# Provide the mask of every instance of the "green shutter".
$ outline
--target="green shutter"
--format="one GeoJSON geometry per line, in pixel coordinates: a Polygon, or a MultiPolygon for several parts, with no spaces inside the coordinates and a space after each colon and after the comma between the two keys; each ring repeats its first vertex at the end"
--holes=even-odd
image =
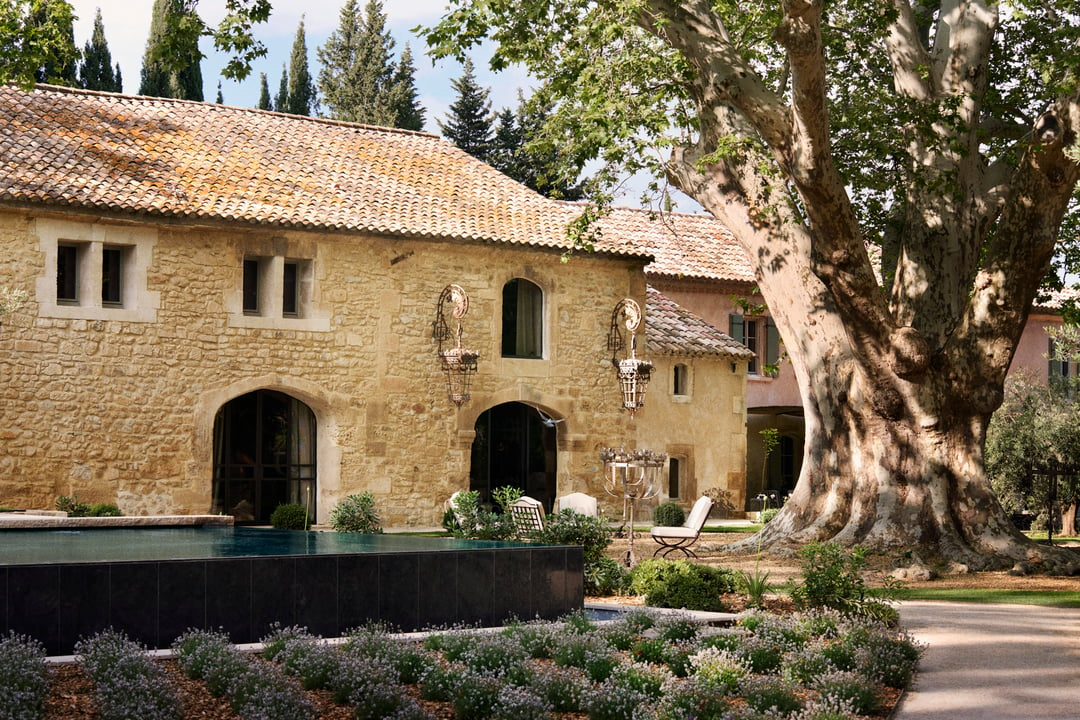
{"type": "Polygon", "coordinates": [[[779,336],[778,329],[770,317],[766,317],[766,364],[771,365],[777,364],[779,357],[779,336]]]}
{"type": "Polygon", "coordinates": [[[733,313],[729,315],[730,325],[730,336],[735,340],[741,343],[745,343],[744,322],[743,315],[739,313],[733,313]]]}

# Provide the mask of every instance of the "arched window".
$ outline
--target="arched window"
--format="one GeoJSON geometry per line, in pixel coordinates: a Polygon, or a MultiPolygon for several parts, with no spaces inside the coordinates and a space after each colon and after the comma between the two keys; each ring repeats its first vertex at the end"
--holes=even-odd
{"type": "Polygon", "coordinates": [[[502,357],[531,358],[541,358],[543,346],[543,292],[537,285],[525,279],[514,278],[503,287],[502,344],[502,357]]]}

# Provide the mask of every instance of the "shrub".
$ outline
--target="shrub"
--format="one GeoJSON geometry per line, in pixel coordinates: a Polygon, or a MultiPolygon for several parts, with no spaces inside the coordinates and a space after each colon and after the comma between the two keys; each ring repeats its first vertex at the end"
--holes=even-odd
{"type": "Polygon", "coordinates": [[[460,659],[468,668],[485,677],[504,678],[514,684],[522,684],[527,680],[529,668],[528,663],[530,655],[526,649],[512,637],[500,634],[490,635],[476,636],[473,641],[467,645],[460,659]]]}
{"type": "Polygon", "coordinates": [[[719,650],[715,648],[705,648],[690,656],[690,662],[695,677],[717,686],[721,686],[729,690],[735,687],[750,671],[750,667],[746,661],[727,650],[719,650]]]}
{"type": "Polygon", "coordinates": [[[462,667],[449,664],[445,665],[437,663],[430,666],[421,678],[420,687],[420,695],[425,700],[440,702],[448,702],[453,699],[455,690],[458,684],[459,677],[463,669],[462,667]]]}
{"type": "Polygon", "coordinates": [[[788,686],[783,680],[775,676],[761,675],[748,675],[740,680],[738,688],[740,693],[750,707],[761,712],[774,708],[782,714],[791,714],[801,709],[802,703],[793,688],[788,686]]]}
{"type": "Polygon", "coordinates": [[[452,701],[456,720],[489,720],[492,716],[492,712],[498,698],[502,685],[497,679],[480,675],[465,669],[457,676],[457,684],[452,701]]]}
{"type": "Polygon", "coordinates": [[[780,508],[767,508],[759,512],[759,523],[766,524],[770,521],[780,512],[780,508]]]}
{"type": "Polygon", "coordinates": [[[286,673],[300,677],[304,689],[322,689],[328,687],[338,662],[339,651],[323,643],[304,629],[297,627],[279,628],[262,640],[264,647],[263,658],[278,663],[286,673]]]}
{"type": "Polygon", "coordinates": [[[5,698],[0,708],[0,720],[33,720],[42,716],[45,698],[48,691],[48,678],[46,666],[46,650],[39,641],[10,631],[7,636],[0,639],[0,697],[5,698]]]}
{"type": "Polygon", "coordinates": [[[516,528],[509,513],[495,513],[481,508],[478,491],[459,492],[454,500],[452,531],[456,537],[485,540],[507,540],[517,537],[516,528]]]}
{"type": "MultiPolygon", "coordinates": [[[[226,633],[195,629],[184,633],[174,641],[172,648],[179,667],[189,677],[195,679],[208,679],[217,673],[218,669],[229,662],[236,655],[226,633]]],[[[210,687],[211,692],[219,696],[224,694],[224,683],[210,687]]],[[[238,663],[241,658],[234,658],[238,663]]]]}
{"type": "Polygon", "coordinates": [[[794,649],[785,654],[781,663],[780,675],[789,681],[806,685],[812,684],[817,677],[837,669],[823,653],[824,644],[817,642],[803,647],[794,649]]]}
{"type": "Polygon", "coordinates": [[[627,662],[619,665],[611,672],[610,682],[631,692],[637,692],[654,699],[661,696],[664,685],[671,680],[672,676],[664,665],[651,665],[643,663],[627,662]]]}
{"type": "Polygon", "coordinates": [[[549,720],[552,715],[552,704],[545,698],[528,689],[511,686],[505,686],[498,692],[491,716],[495,720],[549,720]]]}
{"type": "Polygon", "coordinates": [[[703,680],[693,678],[688,681],[674,686],[665,694],[646,717],[650,720],[686,720],[690,718],[722,718],[729,717],[730,706],[724,688],[703,680]]]}
{"type": "Polygon", "coordinates": [[[585,704],[590,720],[632,720],[636,709],[649,699],[645,694],[628,688],[610,679],[591,690],[587,695],[585,704]]]}
{"type": "Polygon", "coordinates": [[[889,687],[900,689],[906,687],[911,681],[924,648],[905,634],[895,635],[882,628],[863,637],[849,641],[856,645],[853,665],[864,675],[889,687]]]}
{"type": "Polygon", "coordinates": [[[606,680],[618,662],[613,653],[613,648],[601,637],[590,634],[567,634],[556,636],[552,649],[552,659],[559,665],[583,669],[593,681],[599,682],[606,680]]]}
{"type": "Polygon", "coordinates": [[[639,563],[630,573],[629,586],[632,592],[645,595],[647,604],[655,607],[682,608],[691,610],[719,611],[725,609],[719,595],[735,591],[737,576],[733,571],[715,568],[682,560],[647,559],[639,563]]]}
{"type": "Polygon", "coordinates": [[[89,638],[80,640],[74,648],[79,662],[93,681],[100,715],[104,720],[178,720],[182,717],[180,700],[162,668],[152,661],[143,646],[129,639],[123,633],[107,630],[89,638]]]}
{"type": "Polygon", "coordinates": [[[540,542],[558,545],[576,545],[582,547],[586,567],[594,565],[600,561],[612,540],[612,532],[601,518],[584,515],[568,508],[545,518],[545,529],[537,538],[540,542]]]}
{"type": "Polygon", "coordinates": [[[122,516],[122,512],[116,504],[108,503],[96,503],[89,506],[86,514],[90,517],[118,517],[122,516]]]}
{"type": "Polygon", "coordinates": [[[262,662],[244,660],[243,665],[229,680],[226,693],[233,708],[244,720],[313,720],[316,716],[316,708],[294,679],[288,678],[279,671],[262,662]]]}
{"type": "Polygon", "coordinates": [[[832,608],[848,613],[856,613],[867,600],[867,589],[861,573],[866,565],[865,550],[858,546],[848,549],[835,542],[825,543],[813,542],[798,550],[803,579],[802,583],[794,584],[789,594],[799,608],[832,608]]]}
{"type": "Polygon", "coordinates": [[[877,685],[859,673],[850,671],[833,671],[821,675],[814,681],[813,687],[824,698],[828,698],[849,704],[856,713],[862,715],[876,715],[880,708],[880,691],[877,685]]]}
{"type": "Polygon", "coordinates": [[[55,505],[56,509],[67,513],[71,517],[84,517],[88,515],[90,508],[89,504],[79,500],[77,495],[70,496],[60,495],[57,499],[55,505]]]}
{"type": "Polygon", "coordinates": [[[575,668],[562,667],[555,665],[544,665],[535,672],[530,680],[530,685],[538,695],[548,700],[554,711],[564,713],[575,713],[581,711],[586,689],[588,685],[586,678],[580,670],[575,668]]]}
{"type": "Polygon", "coordinates": [[[271,515],[270,522],[273,528],[295,530],[306,530],[309,526],[309,517],[307,509],[303,505],[296,503],[284,503],[278,505],[271,515]]]}
{"type": "Polygon", "coordinates": [[[653,512],[653,522],[654,526],[673,527],[682,526],[686,519],[685,510],[677,503],[668,501],[659,504],[653,512]]]}
{"type": "Polygon", "coordinates": [[[349,532],[375,534],[382,532],[381,522],[375,506],[374,496],[369,492],[349,495],[331,510],[330,525],[336,532],[349,532]]]}
{"type": "Polygon", "coordinates": [[[585,590],[586,594],[598,596],[607,596],[621,594],[626,588],[628,573],[624,565],[604,554],[594,563],[586,565],[584,569],[585,590]]]}
{"type": "Polygon", "coordinates": [[[558,632],[553,624],[541,621],[541,622],[518,623],[508,628],[505,633],[516,640],[532,658],[550,658],[554,633],[558,632]]]}

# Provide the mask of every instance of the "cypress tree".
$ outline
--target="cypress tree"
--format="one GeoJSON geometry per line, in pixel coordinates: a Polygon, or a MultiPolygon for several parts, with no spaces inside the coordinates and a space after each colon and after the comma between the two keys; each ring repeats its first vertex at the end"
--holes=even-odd
{"type": "Polygon", "coordinates": [[[279,84],[279,89],[274,101],[275,109],[279,112],[286,112],[288,107],[288,74],[285,66],[283,63],[281,78],[279,84]]]}
{"type": "Polygon", "coordinates": [[[85,43],[84,49],[82,54],[83,58],[79,65],[79,86],[86,89],[113,92],[122,92],[122,85],[116,75],[119,68],[117,64],[115,73],[111,56],[105,36],[101,11],[98,7],[94,21],[91,39],[85,43]]]}
{"type": "Polygon", "coordinates": [[[271,101],[268,86],[267,77],[265,73],[260,73],[260,93],[257,108],[263,110],[274,110],[273,105],[271,101]]]}
{"type": "Polygon", "coordinates": [[[224,100],[222,90],[221,81],[219,80],[217,84],[217,92],[215,102],[218,104],[223,104],[224,100]]]}
{"type": "Polygon", "coordinates": [[[323,66],[319,74],[319,88],[330,116],[335,119],[385,126],[394,126],[398,115],[392,95],[395,67],[392,57],[394,41],[386,27],[386,18],[380,0],[369,0],[362,17],[355,0],[347,0],[340,13],[339,26],[318,51],[319,59],[323,66]]]}
{"type": "Polygon", "coordinates": [[[312,115],[316,105],[316,90],[309,69],[304,23],[301,18],[292,49],[289,68],[287,105],[278,109],[282,111],[297,115],[312,115]]]}
{"type": "Polygon", "coordinates": [[[139,94],[160,97],[169,97],[203,101],[203,84],[201,70],[201,52],[198,47],[198,35],[176,32],[182,23],[190,22],[190,16],[194,16],[194,11],[188,8],[184,0],[154,0],[150,32],[144,56],[139,94]],[[179,37],[190,37],[191,41],[181,45],[174,43],[166,44],[164,39],[174,34],[179,37]],[[166,52],[171,52],[172,57],[166,58],[166,52]]]}
{"type": "Polygon", "coordinates": [[[417,131],[423,130],[425,119],[425,110],[419,101],[415,81],[415,69],[411,49],[407,43],[395,68],[391,92],[391,102],[395,115],[394,127],[417,131]]]}
{"type": "Polygon", "coordinates": [[[464,151],[485,162],[489,160],[493,144],[493,123],[489,89],[481,88],[477,83],[473,64],[470,58],[465,58],[462,76],[450,82],[457,93],[457,98],[451,106],[445,122],[437,121],[443,135],[464,151]]]}

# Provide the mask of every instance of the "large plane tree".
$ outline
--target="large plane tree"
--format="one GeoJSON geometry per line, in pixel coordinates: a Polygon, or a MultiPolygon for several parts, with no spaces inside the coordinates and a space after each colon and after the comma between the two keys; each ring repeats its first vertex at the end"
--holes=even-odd
{"type": "Polygon", "coordinates": [[[578,158],[600,157],[604,167],[638,169],[661,150],[658,165],[668,180],[730,228],[749,257],[802,389],[806,428],[804,467],[793,495],[760,538],[774,548],[814,540],[856,543],[887,553],[916,552],[927,562],[959,562],[974,568],[1006,567],[1020,561],[1052,571],[1075,572],[1078,565],[1066,551],[1035,546],[1013,528],[988,484],[982,459],[987,423],[1002,401],[1004,379],[1032,302],[1060,250],[1059,237],[1076,240],[1071,218],[1078,178],[1080,27],[1075,0],[954,1],[850,0],[452,0],[443,20],[426,34],[435,52],[460,55],[485,38],[498,44],[493,64],[523,63],[559,106],[555,115],[578,158]]]}

